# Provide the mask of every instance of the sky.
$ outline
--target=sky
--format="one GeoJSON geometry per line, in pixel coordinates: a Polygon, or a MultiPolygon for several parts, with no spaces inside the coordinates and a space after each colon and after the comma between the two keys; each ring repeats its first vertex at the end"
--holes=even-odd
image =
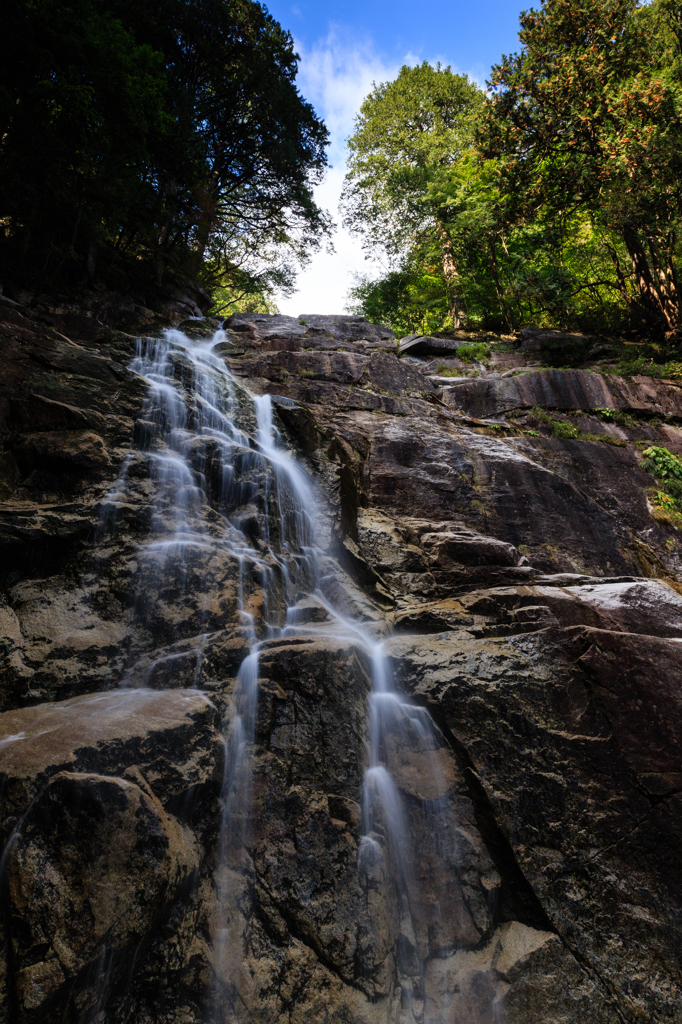
{"type": "Polygon", "coordinates": [[[354,273],[380,276],[382,265],[366,260],[360,239],[351,238],[341,225],[338,204],[345,171],[345,141],[353,130],[353,119],[373,84],[394,79],[403,63],[413,65],[424,60],[448,65],[484,86],[491,66],[504,54],[516,51],[519,13],[534,4],[520,0],[410,0],[345,0],[331,3],[324,0],[264,0],[271,14],[291,33],[301,59],[297,81],[300,92],[310,102],[330,130],[329,167],[324,182],[315,190],[318,203],[330,212],[337,226],[333,237],[334,253],[319,252],[298,278],[298,290],[292,298],[278,297],[280,312],[295,316],[318,313],[339,313],[344,310],[354,273]]]}

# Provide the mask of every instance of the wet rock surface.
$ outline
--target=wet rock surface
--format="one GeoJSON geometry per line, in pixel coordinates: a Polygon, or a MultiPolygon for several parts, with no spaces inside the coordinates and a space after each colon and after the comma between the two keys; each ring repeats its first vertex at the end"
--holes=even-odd
{"type": "MultiPolygon", "coordinates": [[[[225,727],[251,631],[262,641],[252,773],[252,825],[238,857],[225,866],[244,936],[244,955],[222,969],[232,1020],[499,1024],[619,1024],[680,1018],[682,787],[682,571],[677,530],[651,515],[636,439],[675,445],[681,391],[672,385],[579,371],[546,370],[456,382],[435,379],[426,344],[421,358],[399,358],[393,333],[356,317],[232,317],[214,351],[236,380],[232,399],[244,428],[228,462],[220,436],[190,434],[209,397],[192,390],[192,364],[178,351],[165,369],[187,402],[187,419],[171,427],[154,418],[149,383],[131,368],[136,339],[68,309],[39,315],[2,305],[0,327],[5,371],[0,388],[0,802],[4,835],[1,1024],[199,1024],[215,1018],[215,914],[226,754],[225,727]],[[397,712],[382,736],[382,760],[400,792],[414,873],[404,884],[412,914],[407,927],[381,820],[367,843],[362,781],[368,762],[372,668],[366,648],[333,631],[329,604],[385,640],[389,661],[411,713],[397,712]],[[263,471],[256,415],[244,386],[255,395],[270,394],[283,449],[293,453],[314,483],[319,507],[320,593],[298,602],[286,636],[270,637],[267,623],[284,619],[296,557],[271,558],[283,522],[297,511],[282,492],[283,519],[273,513],[274,478],[263,471]],[[585,440],[527,430],[534,408],[580,416],[585,440]],[[187,541],[164,494],[169,475],[202,529],[187,541]],[[185,431],[180,467],[158,445],[159,431],[185,431]],[[158,554],[161,534],[185,545],[181,572],[158,554]],[[420,732],[414,708],[427,708],[436,728],[420,732]],[[598,419],[600,409],[627,411],[628,421],[598,419]]],[[[213,330],[192,320],[192,336],[213,330]]]]}
{"type": "Polygon", "coordinates": [[[198,863],[191,832],[186,837],[178,822],[168,817],[141,775],[130,769],[126,779],[62,772],[52,778],[27,813],[11,849],[8,885],[12,914],[10,928],[17,983],[16,993],[19,1016],[30,1018],[32,1011],[53,1015],[63,1012],[87,1017],[97,1010],[107,985],[121,983],[122,963],[131,956],[198,863]],[[78,993],[72,1007],[69,990],[75,987],[78,993]]]}
{"type": "Polygon", "coordinates": [[[586,410],[603,409],[624,410],[645,413],[649,416],[670,416],[678,418],[682,415],[682,390],[673,385],[644,378],[629,382],[615,375],[605,375],[583,370],[550,369],[503,379],[464,380],[451,387],[445,386],[443,398],[447,405],[476,417],[494,417],[513,410],[538,406],[558,410],[586,410]]]}
{"type": "Polygon", "coordinates": [[[462,750],[503,834],[506,858],[499,863],[504,886],[505,863],[519,866],[566,947],[587,967],[624,1019],[673,1019],[680,1011],[673,936],[678,928],[677,873],[680,824],[677,807],[679,795],[682,655],[679,641],[592,629],[550,627],[513,640],[475,641],[465,636],[391,640],[391,654],[404,685],[427,702],[435,716],[462,750]],[[669,981],[661,985],[659,966],[669,981]]]}

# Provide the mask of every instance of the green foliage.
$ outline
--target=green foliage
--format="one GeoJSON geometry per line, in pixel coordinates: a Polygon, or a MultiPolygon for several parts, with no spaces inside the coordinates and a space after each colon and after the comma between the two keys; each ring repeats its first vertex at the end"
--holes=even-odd
{"type": "Polygon", "coordinates": [[[678,529],[682,526],[682,458],[671,453],[667,448],[660,446],[649,446],[642,451],[643,457],[641,466],[656,478],[657,488],[648,492],[653,508],[652,514],[656,519],[664,522],[678,529]]]}
{"type": "MultiPolygon", "coordinates": [[[[682,7],[680,0],[583,0],[543,0],[540,8],[521,15],[520,50],[494,66],[487,100],[464,78],[439,65],[402,69],[396,81],[376,86],[364,102],[349,144],[350,158],[344,198],[347,224],[364,234],[367,248],[388,255],[392,270],[353,298],[358,310],[384,304],[391,322],[417,328],[418,320],[512,330],[524,325],[577,327],[587,331],[613,334],[632,327],[669,339],[682,330],[682,305],[677,284],[682,229],[682,7]]],[[[567,363],[560,352],[546,360],[554,366],[567,363]]]]}
{"type": "Polygon", "coordinates": [[[682,459],[670,452],[667,448],[660,446],[650,446],[643,451],[642,467],[651,473],[658,479],[664,481],[668,479],[682,480],[682,459]]]}
{"type": "MultiPolygon", "coordinates": [[[[679,501],[666,491],[656,490],[649,497],[653,506],[652,514],[654,518],[678,529],[682,526],[682,510],[679,501]]],[[[674,549],[666,543],[668,550],[674,549]]]]}
{"type": "Polygon", "coordinates": [[[451,322],[441,276],[430,267],[421,268],[407,263],[404,269],[391,272],[381,279],[374,281],[366,277],[357,277],[348,294],[347,307],[348,312],[365,316],[370,322],[387,325],[400,337],[413,333],[430,334],[450,326],[451,322]]]}
{"type": "Polygon", "coordinates": [[[313,200],[311,187],[323,172],[327,131],[295,88],[297,61],[291,39],[255,0],[106,0],[8,0],[3,13],[7,44],[0,74],[0,223],[0,258],[4,284],[44,286],[91,283],[96,277],[111,287],[145,289],[193,277],[228,286],[242,274],[261,275],[253,256],[264,247],[276,252],[278,265],[305,259],[328,224],[313,200]]]}
{"type": "Polygon", "coordinates": [[[621,295],[593,283],[612,273],[609,255],[599,231],[583,210],[572,208],[559,216],[538,211],[536,217],[518,217],[497,159],[482,158],[474,146],[475,126],[485,115],[484,95],[450,68],[423,66],[402,69],[396,81],[377,86],[364,102],[349,144],[350,156],[343,201],[348,228],[363,235],[366,249],[389,259],[391,270],[377,281],[362,280],[351,292],[352,309],[408,332],[441,329],[462,322],[471,327],[511,331],[529,323],[539,326],[572,325],[600,331],[619,330],[627,318],[621,295]]]}
{"type": "Polygon", "coordinates": [[[474,115],[484,102],[482,92],[464,76],[454,74],[450,68],[434,67],[425,62],[415,68],[403,67],[395,81],[376,86],[362,104],[353,136],[349,140],[349,167],[344,196],[349,226],[364,232],[368,246],[382,245],[391,253],[401,252],[410,245],[415,232],[432,237],[443,201],[439,193],[448,172],[472,146],[474,115]]]}
{"type": "Polygon", "coordinates": [[[546,411],[539,407],[534,407],[530,413],[533,418],[549,427],[553,436],[558,439],[571,440],[577,440],[602,443],[620,447],[626,446],[626,442],[618,438],[615,438],[608,434],[594,434],[582,431],[572,423],[554,417],[546,411]]]}
{"type": "Polygon", "coordinates": [[[484,364],[488,362],[490,355],[490,346],[485,343],[468,343],[459,347],[456,352],[456,358],[466,363],[476,362],[484,364]]]}
{"type": "Polygon", "coordinates": [[[409,283],[414,287],[417,282],[426,293],[437,289],[441,312],[457,327],[462,293],[460,275],[453,244],[447,188],[449,176],[472,146],[475,114],[483,105],[483,94],[467,77],[453,73],[451,68],[433,67],[425,62],[415,68],[403,67],[395,81],[376,86],[360,107],[353,136],[348,140],[349,154],[348,169],[342,202],[348,229],[364,236],[366,248],[383,251],[399,263],[399,273],[416,278],[409,283]]]}
{"type": "Polygon", "coordinates": [[[278,309],[271,289],[264,285],[256,279],[246,275],[241,279],[235,275],[231,278],[229,285],[219,285],[213,288],[214,303],[207,315],[223,316],[227,317],[235,313],[263,313],[268,314],[277,313],[278,309]]]}
{"type": "Polygon", "coordinates": [[[643,375],[661,379],[682,380],[682,362],[672,361],[665,363],[656,363],[652,357],[641,354],[635,358],[623,359],[613,371],[623,376],[634,376],[643,375]]]}
{"type": "Polygon", "coordinates": [[[670,495],[676,499],[682,499],[682,481],[678,478],[673,477],[665,480],[665,489],[670,495]]]}
{"type": "Polygon", "coordinates": [[[596,409],[594,411],[600,419],[606,420],[607,422],[611,421],[626,429],[633,430],[637,429],[639,424],[635,417],[623,410],[607,409],[596,409]]]}
{"type": "Polygon", "coordinates": [[[675,286],[682,202],[679,182],[682,169],[682,122],[680,0],[658,0],[641,7],[637,0],[585,0],[578,6],[571,0],[545,0],[539,10],[531,10],[521,15],[520,53],[503,57],[491,74],[491,96],[477,136],[484,156],[498,159],[509,219],[529,224],[552,219],[563,233],[573,216],[584,216],[610,258],[611,271],[578,283],[580,289],[612,290],[629,310],[651,324],[671,331],[681,324],[680,300],[675,286]]]}
{"type": "Polygon", "coordinates": [[[564,421],[555,421],[552,428],[555,437],[563,439],[577,439],[579,436],[579,431],[575,426],[564,421]]]}

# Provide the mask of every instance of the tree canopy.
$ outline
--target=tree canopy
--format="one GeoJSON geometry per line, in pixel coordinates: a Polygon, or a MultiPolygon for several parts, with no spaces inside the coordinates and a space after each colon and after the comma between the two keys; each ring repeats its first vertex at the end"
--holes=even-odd
{"type": "Polygon", "coordinates": [[[432,329],[458,324],[517,327],[529,322],[604,330],[624,329],[628,324],[670,337],[680,330],[682,315],[678,282],[682,209],[682,0],[580,0],[544,0],[540,8],[521,14],[519,53],[506,56],[493,68],[487,96],[442,67],[403,68],[395,82],[375,87],[363,106],[351,139],[345,210],[350,227],[365,229],[367,248],[388,261],[387,273],[376,281],[364,280],[352,292],[353,309],[360,312],[379,302],[396,325],[408,322],[432,329]],[[435,112],[445,96],[459,89],[469,97],[466,115],[442,127],[435,112]]]}
{"type": "Polygon", "coordinates": [[[347,226],[356,233],[364,235],[367,248],[382,247],[393,258],[412,246],[420,247],[440,264],[450,311],[454,320],[458,322],[460,302],[459,272],[449,229],[450,210],[446,190],[451,171],[472,146],[475,113],[482,106],[483,94],[466,76],[455,74],[450,68],[434,67],[425,62],[415,68],[404,66],[395,81],[376,86],[363,103],[355,124],[355,132],[348,141],[350,155],[343,201],[347,226]]]}
{"type": "Polygon", "coordinates": [[[191,277],[229,284],[230,274],[250,273],[249,259],[257,244],[272,251],[271,267],[283,283],[291,279],[290,260],[304,260],[330,225],[315,203],[311,189],[324,171],[328,131],[296,89],[297,59],[290,36],[255,0],[8,0],[5,11],[7,47],[0,77],[0,216],[4,230],[0,242],[3,277],[36,285],[91,283],[97,277],[112,287],[152,287],[191,277]]]}
{"type": "Polygon", "coordinates": [[[634,0],[546,0],[540,10],[522,14],[519,37],[523,48],[493,68],[491,98],[478,136],[484,154],[499,158],[503,191],[512,198],[515,214],[532,220],[539,214],[567,219],[579,211],[588,215],[595,227],[612,236],[607,242],[616,274],[613,284],[627,304],[636,303],[644,315],[673,329],[679,326],[681,314],[677,280],[677,253],[682,212],[682,135],[680,77],[682,6],[678,0],[662,0],[643,7],[634,0]],[[632,271],[625,268],[613,238],[623,241],[632,271]]]}

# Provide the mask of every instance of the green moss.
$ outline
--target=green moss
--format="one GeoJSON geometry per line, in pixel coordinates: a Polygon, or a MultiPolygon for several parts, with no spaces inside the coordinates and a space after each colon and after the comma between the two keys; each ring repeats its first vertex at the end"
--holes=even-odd
{"type": "Polygon", "coordinates": [[[544,410],[535,406],[530,412],[533,417],[550,428],[553,436],[558,439],[567,439],[602,443],[625,448],[627,442],[607,434],[593,434],[579,430],[575,425],[564,420],[556,419],[544,410]]]}
{"type": "Polygon", "coordinates": [[[658,363],[652,358],[641,355],[633,359],[622,360],[611,372],[624,376],[647,376],[660,379],[682,380],[682,362],[675,360],[664,363],[658,363]]]}
{"type": "Polygon", "coordinates": [[[490,345],[486,343],[465,343],[456,350],[456,357],[467,364],[473,362],[487,364],[490,356],[490,345]]]}
{"type": "Polygon", "coordinates": [[[613,422],[626,429],[634,430],[639,426],[639,422],[633,415],[622,410],[608,409],[596,409],[592,411],[602,420],[608,422],[613,422]]]}

